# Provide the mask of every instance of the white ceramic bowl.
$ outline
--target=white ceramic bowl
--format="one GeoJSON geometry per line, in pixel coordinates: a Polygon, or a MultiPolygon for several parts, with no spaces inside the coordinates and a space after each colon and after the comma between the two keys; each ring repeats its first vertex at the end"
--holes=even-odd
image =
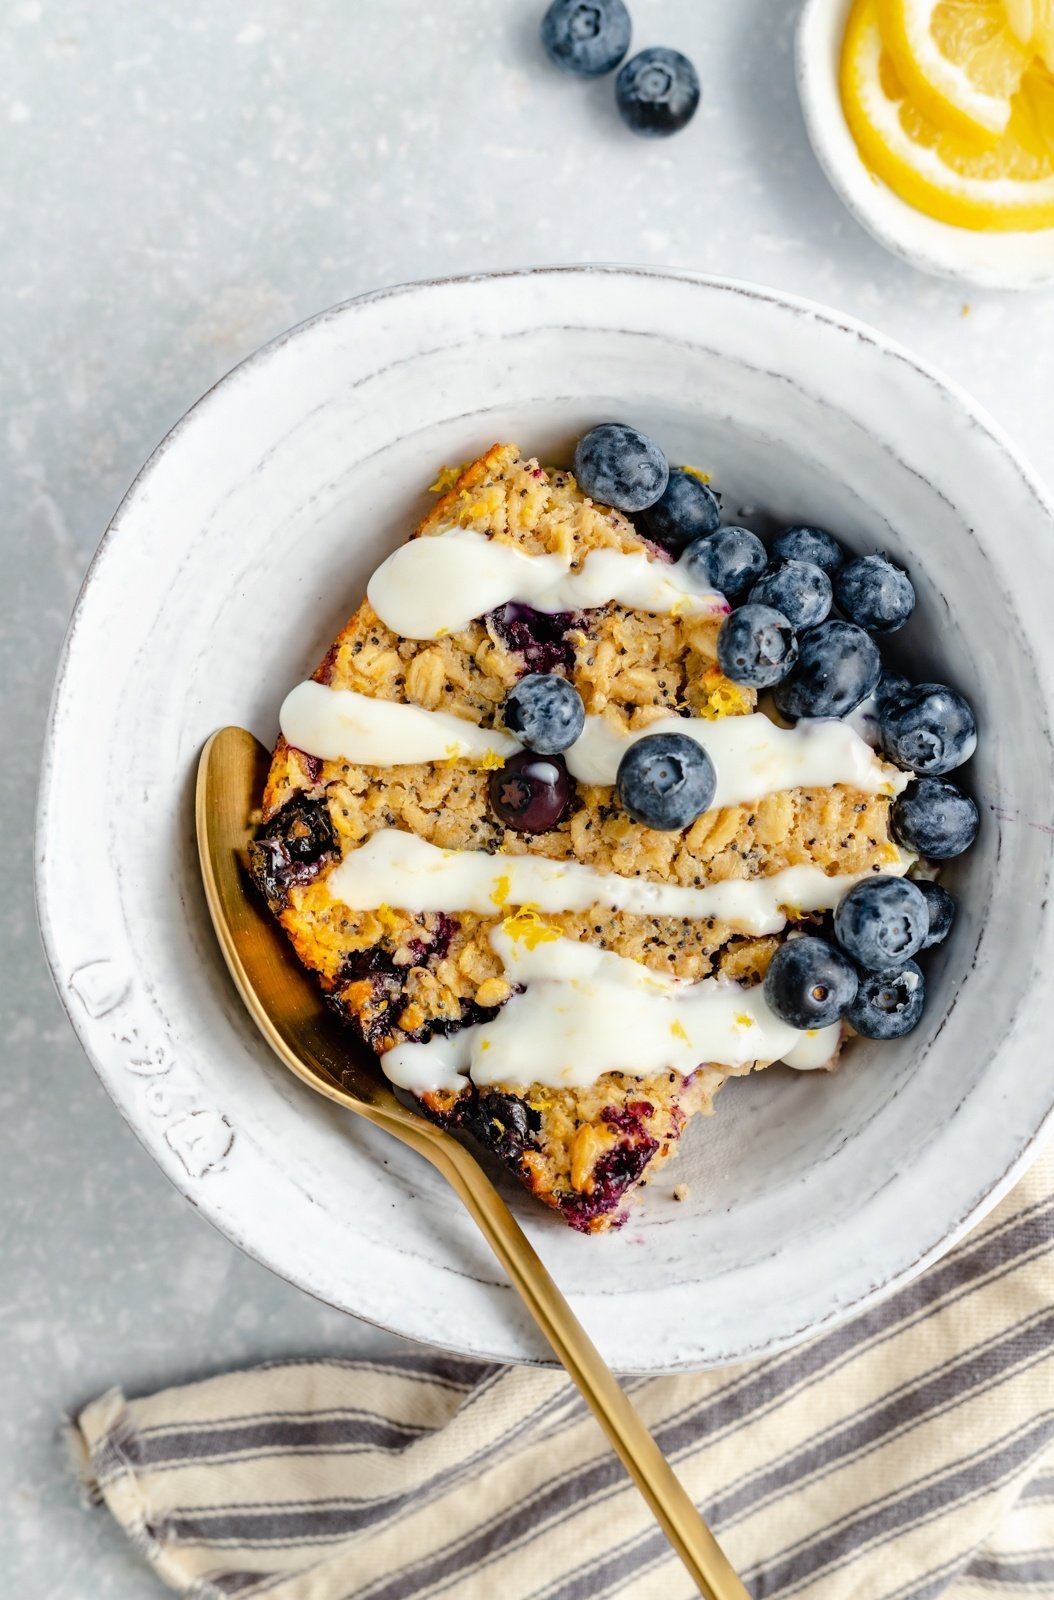
{"type": "Polygon", "coordinates": [[[861,158],[842,111],[839,88],[839,65],[843,35],[852,0],[806,0],[799,18],[796,41],[797,85],[806,127],[817,158],[831,184],[857,221],[890,251],[922,270],[984,287],[1022,289],[1054,285],[1054,228],[1032,232],[989,233],[952,226],[920,213],[871,175],[861,158]]]}
{"type": "Polygon", "coordinates": [[[434,1345],[515,1362],[544,1358],[544,1348],[458,1204],[430,1169],[392,1141],[315,1097],[273,1059],[243,1012],[216,951],[198,882],[190,797],[199,748],[217,725],[239,721],[271,741],[282,693],[316,663],[382,557],[420,515],[434,470],[508,438],[545,459],[567,459],[573,439],[598,418],[624,416],[662,440],[672,457],[711,468],[733,517],[749,505],[831,526],[857,548],[886,547],[912,570],[920,606],[903,640],[915,672],[957,684],[977,706],[982,742],[968,775],[984,811],[979,845],[948,875],[962,906],[953,937],[931,964],[931,1001],[919,1030],[899,1045],[854,1045],[837,1075],[771,1072],[728,1086],[714,1120],[693,1125],[680,1158],[620,1234],[584,1239],[507,1186],[515,1208],[608,1358],[618,1369],[655,1371],[724,1363],[794,1342],[876,1297],[938,1255],[1012,1182],[1051,1114],[1049,974],[1054,971],[1050,799],[1054,791],[1051,507],[997,430],[951,384],[869,330],[823,309],[748,286],[631,269],[565,268],[423,284],[369,296],[327,312],[265,348],[213,389],[167,437],[127,495],[88,574],[63,654],[47,746],[40,826],[40,917],[56,981],[90,1057],[126,1119],[177,1186],[230,1237],[281,1274],[335,1305],[434,1345]],[[669,1198],[676,1180],[691,1185],[683,1204],[669,1198]]]}

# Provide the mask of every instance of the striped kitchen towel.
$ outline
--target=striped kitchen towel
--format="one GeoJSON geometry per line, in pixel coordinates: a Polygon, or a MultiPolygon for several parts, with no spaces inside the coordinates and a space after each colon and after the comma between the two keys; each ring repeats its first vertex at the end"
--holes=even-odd
{"type": "MultiPolygon", "coordinates": [[[[567,1380],[555,1371],[487,1367],[424,1353],[385,1362],[326,1360],[277,1363],[128,1402],[116,1390],[85,1408],[71,1429],[86,1480],[165,1581],[196,1600],[265,1596],[270,1600],[622,1600],[687,1600],[694,1590],[567,1380]]],[[[788,1353],[724,1371],[628,1381],[633,1397],[757,1599],[794,1596],[796,1600],[988,1600],[996,1596],[1054,1596],[1054,1157],[1051,1151],[965,1242],[921,1277],[862,1316],[788,1353]]]]}

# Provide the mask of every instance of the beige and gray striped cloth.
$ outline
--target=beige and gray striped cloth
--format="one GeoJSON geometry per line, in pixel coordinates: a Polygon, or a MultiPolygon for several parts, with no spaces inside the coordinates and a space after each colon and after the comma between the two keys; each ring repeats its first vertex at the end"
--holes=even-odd
{"type": "MultiPolygon", "coordinates": [[[[550,1371],[488,1367],[425,1354],[381,1363],[330,1360],[279,1363],[128,1402],[116,1390],[87,1407],[71,1427],[84,1478],[166,1582],[195,1600],[435,1600],[688,1600],[693,1588],[565,1377],[550,1371]]],[[[977,1600],[1054,1595],[1054,1151],[1049,1151],[977,1232],[926,1274],[861,1317],[784,1355],[713,1373],[628,1381],[632,1395],[757,1600],[977,1600]]]]}

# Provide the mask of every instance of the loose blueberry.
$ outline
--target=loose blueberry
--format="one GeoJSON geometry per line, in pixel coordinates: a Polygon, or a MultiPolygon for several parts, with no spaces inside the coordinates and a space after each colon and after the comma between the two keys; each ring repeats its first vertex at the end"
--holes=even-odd
{"type": "Polygon", "coordinates": [[[617,770],[616,787],[621,805],[633,819],[644,826],[663,831],[676,831],[686,828],[711,805],[716,789],[716,774],[710,755],[695,741],[682,733],[648,735],[634,742],[623,755],[617,770]]]}
{"type": "Polygon", "coordinates": [[[814,936],[787,939],[776,951],[769,965],[764,981],[764,996],[773,1012],[790,1026],[802,1029],[818,1029],[835,1023],[844,1015],[856,992],[858,981],[856,970],[844,955],[825,940],[814,936]]]}
{"type": "Polygon", "coordinates": [[[616,103],[624,122],[634,132],[647,137],[665,137],[682,129],[693,117],[700,101],[701,91],[698,76],[692,63],[679,52],[664,48],[650,48],[639,53],[623,66],[616,81],[616,103]]]}
{"type": "Polygon", "coordinates": [[[724,527],[691,543],[682,556],[682,566],[692,582],[704,589],[715,589],[732,601],[738,599],[766,568],[767,554],[761,540],[748,529],[737,527],[724,527]]]}
{"type": "Polygon", "coordinates": [[[505,826],[520,832],[543,833],[555,828],[568,812],[572,791],[571,781],[560,757],[538,755],[535,751],[524,750],[509,758],[501,768],[491,772],[489,790],[491,807],[497,817],[505,826]]]}
{"type": "Polygon", "coordinates": [[[581,490],[593,499],[627,513],[636,513],[652,505],[660,498],[668,483],[669,469],[665,456],[658,445],[634,428],[620,423],[605,423],[593,428],[577,444],[574,459],[574,473],[581,490]]]}
{"type": "Polygon", "coordinates": [[[731,681],[761,690],[779,683],[793,667],[798,653],[797,641],[791,624],[783,614],[766,605],[748,604],[733,611],[721,624],[717,641],[717,659],[721,670],[731,681]]]}
{"type": "Polygon", "coordinates": [[[789,720],[818,717],[845,717],[875,690],[881,673],[881,663],[875,642],[856,625],[836,620],[828,620],[807,631],[800,639],[797,666],[776,689],[774,699],[780,714],[789,720]]]}
{"type": "Polygon", "coordinates": [[[858,965],[871,970],[885,970],[912,957],[923,946],[929,931],[929,913],[926,899],[917,885],[906,879],[883,875],[859,882],[838,902],[833,921],[835,937],[842,948],[858,965]]]}
{"type": "Polygon", "coordinates": [[[943,942],[952,927],[956,912],[956,904],[951,894],[936,881],[921,879],[916,881],[916,885],[926,900],[929,920],[927,936],[920,949],[929,949],[943,942]]]}
{"type": "Polygon", "coordinates": [[[828,615],[832,602],[832,583],[826,572],[814,563],[791,559],[782,562],[764,574],[749,593],[751,602],[767,605],[782,613],[797,630],[821,623],[828,615]]]}
{"type": "Polygon", "coordinates": [[[821,567],[829,576],[833,575],[845,562],[845,554],[839,543],[830,533],[817,527],[795,525],[784,529],[772,542],[772,556],[778,560],[797,560],[809,562],[821,567]]]}
{"type": "Polygon", "coordinates": [[[555,65],[577,76],[596,77],[613,70],[624,57],[629,46],[632,20],[623,0],[553,0],[542,20],[541,37],[544,48],[555,65]]]}
{"type": "Polygon", "coordinates": [[[850,620],[871,633],[889,634],[904,626],[914,609],[916,592],[906,573],[881,554],[877,553],[853,561],[842,567],[834,578],[834,593],[839,608],[850,620]]]}
{"type": "Polygon", "coordinates": [[[884,706],[891,704],[912,687],[910,682],[904,675],[889,668],[884,668],[874,695],[877,708],[880,713],[884,706]]]}
{"type": "Polygon", "coordinates": [[[976,746],[976,724],[971,708],[962,696],[943,685],[930,683],[903,688],[880,708],[880,736],[882,751],[897,765],[920,775],[939,776],[963,764],[973,753],[976,746]]]}
{"type": "Polygon", "coordinates": [[[521,679],[506,697],[503,716],[506,728],[524,744],[539,754],[554,754],[566,749],[578,739],[584,729],[585,713],[581,697],[575,686],[559,675],[532,673],[521,679]]]}
{"type": "Polygon", "coordinates": [[[910,959],[902,965],[883,972],[866,973],[860,980],[856,996],[845,1013],[846,1019],[858,1034],[868,1038],[885,1041],[902,1037],[913,1029],[921,1017],[925,1002],[925,982],[921,969],[910,959]]]}
{"type": "Polygon", "coordinates": [[[979,814],[975,802],[946,779],[926,776],[911,782],[894,802],[891,813],[892,832],[901,844],[923,856],[936,860],[950,859],[964,853],[973,843],[979,829],[979,814]]]}
{"type": "Polygon", "coordinates": [[[676,555],[693,541],[712,532],[719,527],[720,507],[714,492],[695,475],[682,468],[670,468],[666,488],[657,500],[643,511],[640,518],[642,527],[649,538],[676,555]]]}

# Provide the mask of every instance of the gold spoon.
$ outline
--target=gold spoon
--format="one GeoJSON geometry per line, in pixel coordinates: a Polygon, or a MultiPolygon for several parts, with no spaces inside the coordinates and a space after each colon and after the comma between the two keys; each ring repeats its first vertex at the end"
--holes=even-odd
{"type": "Polygon", "coordinates": [[[372,1061],[357,1053],[348,1031],[325,1006],[320,989],[292,955],[283,936],[247,878],[244,856],[252,832],[250,817],[264,786],[270,758],[265,748],[246,730],[229,726],[212,735],[200,757],[196,793],[196,824],[204,888],[212,920],[226,963],[250,1015],[279,1058],[310,1087],[385,1130],[431,1162],[459,1195],[557,1356],[580,1391],[706,1600],[749,1600],[749,1596],[659,1448],[480,1165],[457,1140],[400,1103],[372,1061]]]}

